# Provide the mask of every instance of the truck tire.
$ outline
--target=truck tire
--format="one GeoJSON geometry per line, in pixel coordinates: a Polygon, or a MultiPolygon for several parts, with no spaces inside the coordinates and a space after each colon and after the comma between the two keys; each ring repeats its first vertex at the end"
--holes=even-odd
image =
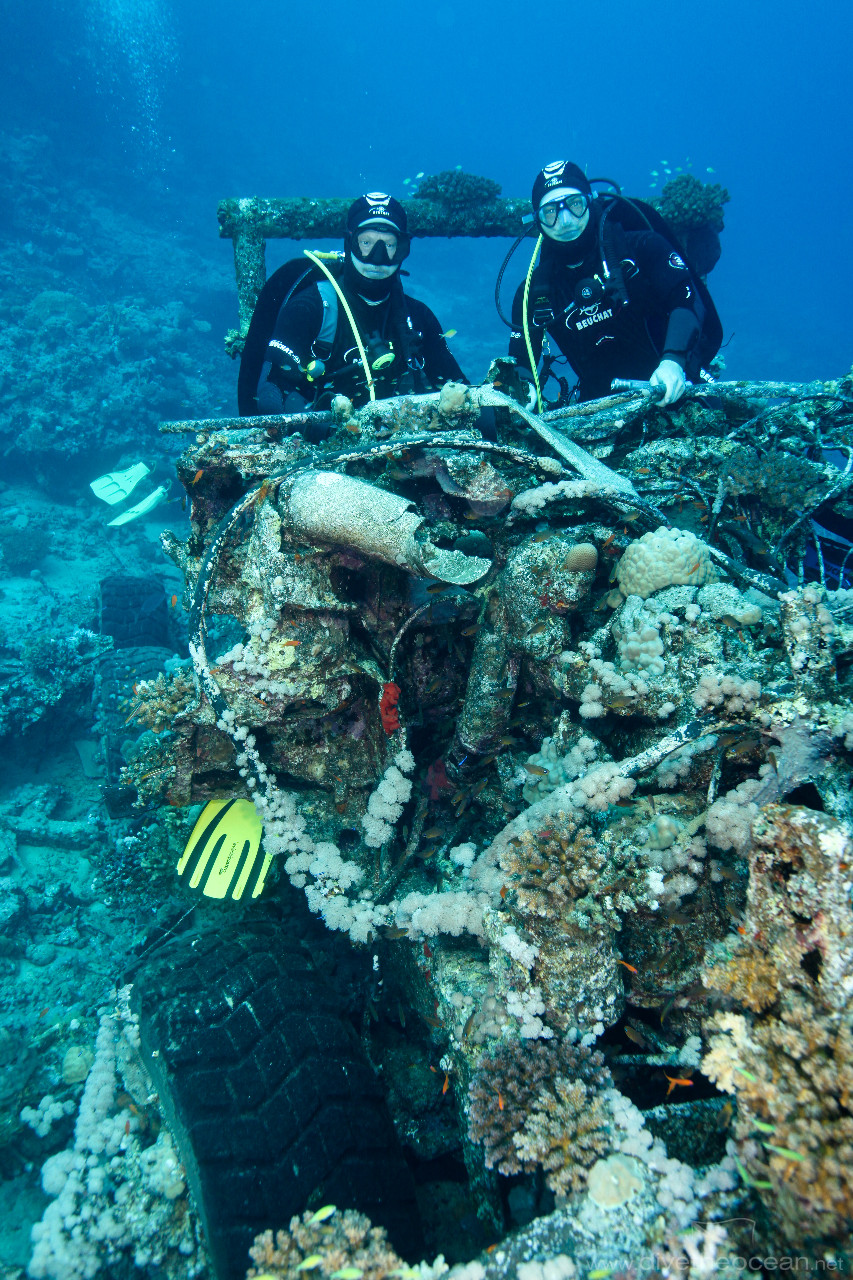
{"type": "Polygon", "coordinates": [[[244,1280],[253,1236],[268,1228],[286,1228],[292,1215],[326,1204],[358,1209],[387,1230],[393,1244],[405,1259],[418,1258],[423,1244],[412,1176],[396,1138],[379,1081],[364,1056],[352,1026],[341,1013],[336,995],[299,944],[273,925],[263,924],[180,938],[164,945],[135,980],[133,1000],[139,1019],[142,1050],[184,1165],[207,1241],[216,1280],[244,1280]]]}
{"type": "Polygon", "coordinates": [[[113,637],[116,650],[131,647],[167,647],[172,649],[169,628],[168,606],[163,581],[154,577],[146,578],[123,575],[113,575],[102,580],[99,585],[98,627],[100,634],[113,637]]]}

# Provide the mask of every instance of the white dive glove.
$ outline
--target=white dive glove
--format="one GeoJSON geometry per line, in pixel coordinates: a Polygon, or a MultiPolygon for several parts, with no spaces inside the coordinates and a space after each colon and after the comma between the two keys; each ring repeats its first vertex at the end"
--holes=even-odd
{"type": "Polygon", "coordinates": [[[652,387],[663,387],[665,392],[659,404],[663,406],[676,403],[684,394],[686,390],[686,382],[684,372],[680,365],[674,360],[665,358],[659,364],[650,377],[650,383],[652,387]]]}

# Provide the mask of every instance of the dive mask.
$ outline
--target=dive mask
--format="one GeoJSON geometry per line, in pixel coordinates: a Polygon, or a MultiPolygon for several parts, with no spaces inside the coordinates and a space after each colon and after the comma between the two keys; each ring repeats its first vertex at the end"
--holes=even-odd
{"type": "Polygon", "coordinates": [[[582,193],[576,193],[560,199],[547,202],[539,207],[537,216],[542,226],[552,228],[556,225],[559,212],[565,208],[575,219],[581,219],[589,207],[589,197],[582,193]]]}
{"type": "Polygon", "coordinates": [[[384,240],[376,240],[370,247],[367,252],[362,251],[359,242],[359,231],[352,234],[350,245],[352,257],[365,264],[382,267],[391,266],[397,267],[409,256],[410,248],[410,241],[408,237],[397,232],[393,232],[396,238],[396,243],[392,251],[384,240]]]}

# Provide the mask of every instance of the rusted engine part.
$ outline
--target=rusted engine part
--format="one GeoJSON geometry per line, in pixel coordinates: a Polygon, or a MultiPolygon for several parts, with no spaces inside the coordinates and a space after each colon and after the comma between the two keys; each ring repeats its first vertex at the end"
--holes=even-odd
{"type": "MultiPolygon", "coordinates": [[[[422,521],[407,511],[409,504],[379,489],[371,501],[380,503],[384,513],[379,523],[396,522],[379,533],[367,499],[373,490],[335,472],[302,471],[313,455],[305,446],[290,440],[272,445],[244,432],[233,443],[228,433],[216,432],[182,463],[185,476],[192,469],[191,489],[206,476],[205,462],[214,460],[219,479],[231,478],[231,487],[248,473],[289,459],[291,466],[244,496],[221,523],[198,570],[191,621],[191,652],[200,683],[211,707],[211,721],[223,717],[222,690],[209,675],[201,626],[208,587],[214,567],[235,529],[257,503],[281,493],[285,535],[351,547],[414,571],[458,582],[473,582],[488,569],[487,561],[417,543],[415,533],[422,521]],[[335,515],[324,498],[332,486],[343,495],[335,515]],[[298,508],[288,517],[288,501],[298,508]],[[354,507],[356,493],[363,499],[354,507]],[[400,542],[402,525],[408,526],[400,542]]],[[[507,586],[516,577],[515,605],[510,601],[507,619],[498,616],[506,604],[496,606],[494,647],[507,644],[500,634],[506,630],[515,652],[540,659],[553,655],[565,641],[565,626],[559,618],[585,598],[593,576],[571,561],[571,548],[563,547],[565,566],[550,565],[550,596],[542,596],[543,616],[529,623],[521,599],[533,584],[523,557],[504,581],[507,586]],[[527,634],[528,629],[544,633],[540,639],[527,634]],[[556,601],[555,617],[550,616],[552,599],[556,601]]],[[[255,542],[249,557],[257,579],[255,603],[238,608],[233,600],[223,602],[247,622],[267,618],[268,649],[275,651],[273,669],[279,672],[294,665],[292,648],[303,638],[283,635],[273,619],[285,604],[306,604],[315,609],[335,609],[334,593],[305,584],[303,573],[296,573],[297,588],[284,589],[292,570],[269,550],[282,533],[281,528],[255,542]]],[[[471,388],[450,385],[437,395],[387,400],[359,412],[364,431],[374,434],[386,424],[409,427],[414,423],[465,422],[474,419],[484,405],[499,409],[506,419],[536,425],[537,420],[491,387],[471,388]]],[[[352,462],[366,462],[429,443],[507,457],[556,478],[564,473],[557,459],[540,458],[508,445],[496,445],[457,431],[427,438],[406,436],[395,446],[383,443],[336,456],[330,464],[341,469],[352,462]]],[[[438,476],[446,492],[461,492],[480,507],[499,506],[511,495],[479,463],[476,474],[442,449],[445,476],[438,476]]],[[[612,471],[576,448],[561,449],[590,477],[584,483],[584,497],[599,497],[620,509],[639,504],[612,471]]],[[[472,669],[472,690],[466,704],[471,737],[483,740],[483,727],[476,724],[488,703],[476,690],[482,679],[489,636],[485,630],[472,669]]],[[[485,729],[493,737],[508,709],[511,691],[504,676],[485,729]]],[[[296,688],[286,681],[288,697],[316,696],[318,681],[314,678],[296,688]]],[[[194,571],[190,556],[172,543],[170,549],[188,575],[194,571]]],[[[329,631],[326,627],[322,640],[314,637],[304,655],[323,653],[329,631]]],[[[241,723],[259,723],[243,699],[237,704],[241,723]]],[[[506,654],[489,654],[490,668],[508,661],[506,654]]],[[[331,665],[343,680],[354,672],[331,665]]],[[[514,658],[506,668],[512,678],[517,668],[514,658]]],[[[348,686],[341,686],[339,701],[346,701],[348,686]]],[[[272,706],[260,723],[273,721],[272,706]]],[[[204,540],[205,530],[200,527],[194,541],[204,540]]],[[[547,550],[533,560],[548,560],[547,550]]],[[[208,506],[205,524],[214,513],[208,506]]],[[[532,565],[537,572],[549,565],[532,565]]]]}
{"type": "MultiPolygon", "coordinates": [[[[272,725],[283,711],[280,699],[263,694],[264,716],[257,716],[258,696],[242,693],[232,678],[211,675],[204,644],[204,617],[207,599],[220,559],[229,563],[228,580],[244,578],[250,590],[245,600],[226,585],[218,606],[220,611],[231,612],[246,624],[257,623],[265,636],[265,667],[274,673],[288,700],[319,700],[322,682],[318,671],[295,685],[287,672],[295,666],[294,648],[310,640],[311,647],[300,648],[300,658],[326,652],[330,636],[343,630],[323,618],[322,639],[281,630],[291,619],[276,620],[284,606],[341,612],[341,605],[328,585],[306,580],[305,566],[277,551],[283,538],[343,546],[423,575],[471,583],[489,568],[488,560],[438,548],[418,535],[423,520],[409,511],[408,501],[333,471],[303,470],[311,455],[294,456],[290,441],[271,449],[278,462],[289,453],[294,460],[286,473],[271,477],[245,494],[218,526],[202,562],[197,567],[187,548],[167,539],[167,547],[187,574],[196,576],[190,623],[191,657],[209,709],[194,718],[228,725],[223,712],[238,713],[238,724],[272,725]],[[255,520],[247,551],[235,558],[232,535],[251,514],[255,520]],[[272,500],[280,493],[280,515],[272,516],[272,500]],[[334,507],[328,499],[332,490],[338,495],[334,507]]],[[[206,461],[216,456],[218,477],[230,476],[232,487],[240,474],[259,465],[259,443],[242,435],[237,443],[219,437],[202,443],[206,461]]],[[[455,433],[429,438],[437,444],[491,451],[550,475],[564,474],[561,463],[506,446],[495,446],[455,433]]],[[[337,702],[346,701],[349,690],[345,682],[356,670],[340,666],[340,644],[334,646],[323,674],[342,680],[337,702]]],[[[385,457],[395,449],[385,444],[340,455],[332,460],[335,466],[385,457]]],[[[254,743],[242,740],[238,749],[257,768],[254,743]]],[[[381,683],[379,670],[362,661],[354,668],[381,683]]],[[[484,497],[482,466],[476,468],[474,497],[484,497]]],[[[183,465],[184,472],[202,460],[197,449],[183,465]]],[[[206,472],[202,465],[192,475],[197,482],[206,472]]],[[[269,786],[269,776],[261,769],[259,781],[269,786]]],[[[466,471],[450,464],[460,479],[466,471]]],[[[500,491],[503,504],[512,493],[500,491]]],[[[332,701],[330,683],[324,702],[332,701]]],[[[205,535],[200,528],[192,543],[205,535]]]]}
{"type": "Polygon", "coordinates": [[[587,604],[598,561],[598,551],[592,543],[573,543],[565,534],[543,541],[529,540],[513,550],[493,586],[485,616],[475,645],[465,700],[458,723],[456,758],[493,751],[506,727],[515,693],[521,659],[527,657],[542,668],[569,645],[571,632],[570,615],[587,604]]]}
{"type": "Polygon", "coordinates": [[[291,431],[322,416],[324,423],[332,422],[369,442],[377,438],[377,432],[405,433],[409,436],[449,429],[476,430],[477,421],[483,409],[500,411],[503,429],[518,430],[528,426],[544,443],[577,473],[603,489],[610,489],[630,500],[627,507],[647,510],[656,519],[662,518],[659,512],[640,499],[632,482],[606,466],[573,441],[565,432],[553,426],[489,384],[469,387],[449,382],[437,393],[389,398],[353,411],[350,405],[331,415],[296,414],[290,417],[165,422],[161,429],[167,433],[193,432],[220,445],[232,432],[263,431],[266,444],[285,427],[291,431]]]}
{"type": "MultiPolygon", "coordinates": [[[[224,523],[199,574],[191,615],[191,655],[199,682],[210,708],[195,719],[212,720],[234,738],[237,749],[252,762],[255,784],[267,791],[276,785],[244,731],[247,724],[262,728],[271,736],[279,764],[306,780],[325,784],[331,771],[342,784],[335,788],[337,802],[343,804],[346,791],[369,783],[383,749],[376,732],[375,713],[364,717],[368,749],[359,768],[351,750],[344,770],[338,753],[347,744],[338,742],[319,750],[317,729],[305,739],[315,752],[295,750],[292,711],[298,703],[341,715],[347,703],[364,701],[366,677],[376,690],[383,682],[383,672],[361,643],[355,643],[347,616],[355,606],[339,599],[328,576],[336,563],[328,551],[321,563],[293,551],[294,545],[320,540],[373,560],[446,581],[472,581],[487,572],[491,561],[436,547],[420,534],[423,519],[410,511],[409,501],[336,472],[306,471],[280,480],[280,511],[265,497],[255,510],[251,535],[242,555],[232,559],[231,568],[239,570],[237,591],[228,591],[225,603],[262,643],[258,648],[240,652],[239,661],[221,664],[215,675],[210,669],[204,641],[204,611],[218,555],[247,506],[243,501],[224,523]],[[262,679],[245,680],[244,671],[262,679]]],[[[331,727],[340,736],[346,719],[331,727]]]]}
{"type": "Polygon", "coordinates": [[[491,560],[437,547],[425,535],[423,518],[411,511],[412,502],[376,487],[333,471],[305,471],[283,482],[279,490],[283,529],[292,537],[309,541],[331,543],[354,549],[366,555],[407,569],[418,576],[427,576],[448,583],[469,584],[484,576],[491,566],[491,560]]]}

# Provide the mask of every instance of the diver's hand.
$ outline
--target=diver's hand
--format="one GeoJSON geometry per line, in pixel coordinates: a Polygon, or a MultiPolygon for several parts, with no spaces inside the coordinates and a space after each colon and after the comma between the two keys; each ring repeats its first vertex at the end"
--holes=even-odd
{"type": "Polygon", "coordinates": [[[683,369],[675,360],[664,358],[650,377],[650,386],[664,388],[664,395],[659,403],[664,406],[676,403],[684,394],[687,386],[683,369]]]}

